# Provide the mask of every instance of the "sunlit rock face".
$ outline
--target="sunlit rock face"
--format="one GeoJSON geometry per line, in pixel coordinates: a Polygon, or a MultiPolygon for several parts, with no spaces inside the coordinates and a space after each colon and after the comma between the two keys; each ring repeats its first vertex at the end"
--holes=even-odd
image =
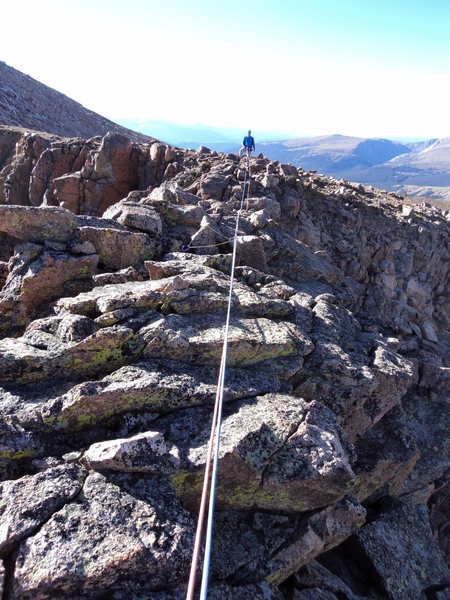
{"type": "MultiPolygon", "coordinates": [[[[9,599],[96,598],[179,599],[186,591],[228,304],[233,233],[243,190],[244,161],[232,154],[177,149],[158,142],[139,142],[116,133],[88,140],[59,138],[0,129],[0,391],[0,577],[9,599]]],[[[433,207],[411,208],[406,199],[270,161],[261,155],[250,160],[250,187],[240,217],[229,339],[210,587],[211,598],[399,599],[445,595],[449,577],[442,555],[448,552],[447,531],[450,334],[448,215],[433,207]]]]}

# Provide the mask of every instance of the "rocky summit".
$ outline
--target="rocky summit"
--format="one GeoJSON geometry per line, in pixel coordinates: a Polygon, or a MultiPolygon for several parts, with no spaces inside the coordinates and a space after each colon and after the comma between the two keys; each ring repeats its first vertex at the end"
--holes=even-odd
{"type": "MultiPolygon", "coordinates": [[[[5,600],[90,599],[177,600],[186,592],[227,310],[234,228],[243,188],[245,160],[207,149],[183,150],[157,142],[141,143],[116,132],[88,139],[59,137],[3,127],[0,131],[0,456],[0,582],[5,600]]],[[[237,236],[238,263],[233,293],[209,595],[209,599],[322,600],[444,600],[450,594],[449,549],[449,385],[450,379],[449,214],[429,205],[412,206],[402,197],[269,160],[260,155],[250,159],[249,187],[237,236]]]]}

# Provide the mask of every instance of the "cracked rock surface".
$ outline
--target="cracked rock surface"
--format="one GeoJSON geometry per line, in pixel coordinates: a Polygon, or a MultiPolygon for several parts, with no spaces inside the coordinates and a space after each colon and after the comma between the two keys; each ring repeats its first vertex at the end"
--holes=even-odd
{"type": "MultiPolygon", "coordinates": [[[[69,598],[84,600],[176,600],[185,597],[220,362],[229,289],[233,230],[242,192],[243,165],[235,154],[176,149],[160,142],[128,139],[119,132],[86,140],[61,138],[0,128],[0,583],[5,600],[47,600],[69,598]]],[[[450,381],[449,214],[425,205],[410,207],[407,199],[270,161],[261,155],[251,159],[249,200],[241,214],[229,336],[209,597],[218,599],[307,600],[442,600],[450,593],[448,566],[449,385],[450,381]]]]}

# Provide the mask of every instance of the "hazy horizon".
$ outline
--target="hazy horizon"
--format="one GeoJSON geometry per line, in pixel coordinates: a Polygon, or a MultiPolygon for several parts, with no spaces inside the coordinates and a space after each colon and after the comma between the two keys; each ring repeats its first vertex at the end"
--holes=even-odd
{"type": "Polygon", "coordinates": [[[81,0],[76,5],[68,0],[43,0],[39,3],[19,0],[3,8],[5,26],[0,39],[0,58],[8,64],[116,122],[173,121],[213,128],[279,132],[295,138],[327,135],[333,132],[348,136],[422,140],[450,136],[448,109],[450,91],[446,87],[450,57],[450,2],[433,0],[425,4],[418,0],[380,0],[376,3],[347,0],[337,4],[334,0],[286,0],[276,3],[266,0],[229,0],[226,5],[198,0],[172,0],[171,4],[152,0],[131,0],[126,5],[118,0],[100,0],[94,4],[81,0]],[[35,40],[37,31],[45,31],[31,51],[27,40],[35,40]],[[16,43],[18,29],[23,43],[16,43]]]}
{"type": "MultiPolygon", "coordinates": [[[[158,138],[153,127],[160,128],[164,127],[178,129],[218,132],[223,137],[223,142],[230,142],[234,140],[240,145],[242,135],[246,135],[246,128],[236,129],[223,127],[217,123],[211,125],[199,122],[186,122],[163,120],[152,120],[140,122],[127,119],[120,119],[118,124],[138,131],[149,135],[153,133],[158,138]],[[233,138],[232,133],[235,134],[233,138]]],[[[253,135],[257,137],[260,141],[276,141],[293,140],[297,139],[336,136],[354,137],[364,139],[365,137],[335,131],[331,131],[326,134],[318,134],[301,132],[271,131],[252,129],[253,135]]],[[[377,135],[369,137],[379,139],[385,139],[407,143],[412,143],[436,139],[432,136],[425,137],[409,136],[398,136],[377,135]]],[[[216,138],[204,141],[218,142],[222,139],[216,138]]],[[[191,140],[175,137],[176,141],[189,141],[191,140]]]]}

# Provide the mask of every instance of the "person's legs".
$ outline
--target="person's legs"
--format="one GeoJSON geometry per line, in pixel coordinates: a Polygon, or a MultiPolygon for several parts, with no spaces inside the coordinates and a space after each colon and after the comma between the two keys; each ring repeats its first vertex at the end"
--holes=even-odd
{"type": "Polygon", "coordinates": [[[242,157],[243,155],[248,153],[249,156],[251,156],[252,150],[253,149],[249,148],[242,146],[239,152],[239,156],[242,157]]]}

